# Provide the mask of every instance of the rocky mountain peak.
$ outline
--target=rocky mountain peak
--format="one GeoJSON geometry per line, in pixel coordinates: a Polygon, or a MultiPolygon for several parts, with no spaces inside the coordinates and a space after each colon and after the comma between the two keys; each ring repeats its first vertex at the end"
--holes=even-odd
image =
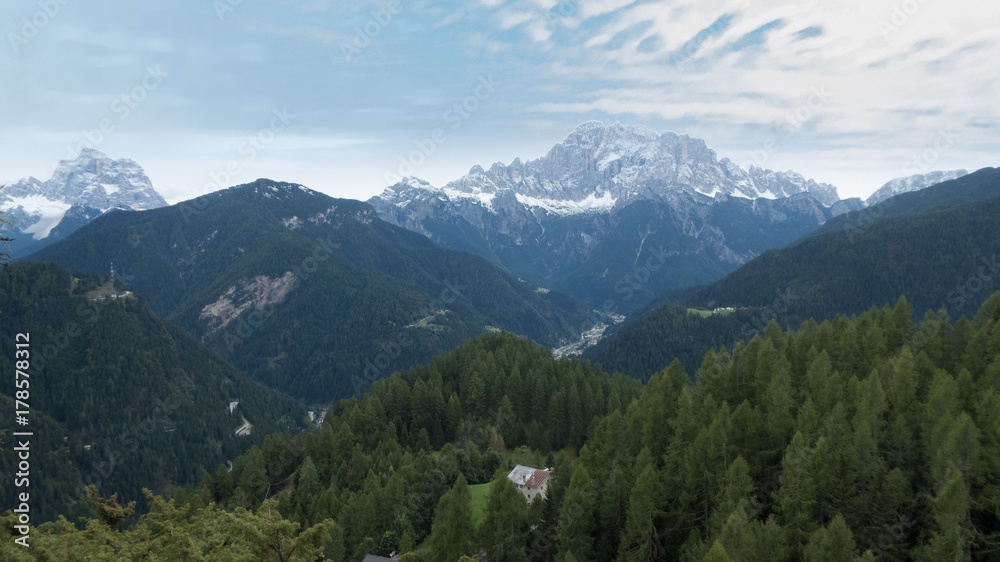
{"type": "MultiPolygon", "coordinates": [[[[508,165],[498,162],[485,169],[479,165],[473,166],[467,175],[439,188],[430,188],[450,199],[477,200],[482,207],[491,208],[495,193],[510,190],[525,206],[559,214],[575,214],[583,212],[606,212],[637,200],[669,200],[682,193],[713,198],[724,196],[754,199],[761,197],[772,199],[808,192],[828,208],[839,200],[835,186],[815,182],[793,172],[778,172],[756,168],[744,170],[725,157],[721,161],[703,139],[668,131],[660,133],[643,126],[588,121],[579,125],[542,157],[527,162],[517,158],[508,165]]],[[[394,188],[382,196],[398,206],[419,198],[410,191],[425,188],[406,180],[407,189],[402,190],[394,188]]]]}
{"type": "Polygon", "coordinates": [[[14,230],[29,234],[36,240],[44,239],[67,215],[92,217],[112,209],[144,210],[166,206],[167,202],[153,187],[141,166],[131,159],[112,159],[102,152],[92,148],[85,148],[73,159],[61,160],[50,178],[44,182],[33,177],[22,179],[0,191],[0,207],[5,210],[14,230]]]}
{"type": "Polygon", "coordinates": [[[882,186],[871,195],[866,201],[866,205],[873,205],[900,194],[920,190],[945,181],[953,180],[969,174],[965,169],[946,171],[938,171],[893,179],[882,186]]]}
{"type": "Polygon", "coordinates": [[[28,196],[40,196],[50,201],[104,210],[119,207],[143,210],[166,206],[167,202],[156,192],[141,166],[131,159],[113,160],[101,151],[91,148],[85,148],[73,159],[61,160],[49,180],[42,182],[33,177],[21,180],[8,187],[0,196],[9,201],[28,196]]]}

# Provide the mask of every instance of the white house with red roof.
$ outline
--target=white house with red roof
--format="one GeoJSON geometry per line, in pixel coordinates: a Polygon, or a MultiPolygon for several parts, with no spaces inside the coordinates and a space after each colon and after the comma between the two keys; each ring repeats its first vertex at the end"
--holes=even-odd
{"type": "Polygon", "coordinates": [[[533,501],[536,497],[545,497],[551,471],[548,469],[537,469],[521,465],[517,465],[508,475],[508,479],[515,484],[518,489],[526,498],[529,502],[533,501]]]}

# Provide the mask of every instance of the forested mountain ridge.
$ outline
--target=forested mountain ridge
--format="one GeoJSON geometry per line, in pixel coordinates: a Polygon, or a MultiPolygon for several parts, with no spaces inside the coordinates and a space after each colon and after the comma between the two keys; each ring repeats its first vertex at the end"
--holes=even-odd
{"type": "MultiPolygon", "coordinates": [[[[85,548],[94,552],[181,553],[188,559],[231,559],[244,550],[284,552],[296,544],[308,553],[283,559],[358,561],[367,553],[400,552],[402,562],[456,562],[483,552],[489,561],[830,560],[994,560],[1000,546],[1000,292],[983,304],[973,320],[930,316],[915,326],[912,307],[902,298],[894,308],[874,309],[852,319],[844,316],[784,333],[773,323],[749,342],[707,354],[692,380],[677,362],[654,376],[642,389],[623,377],[610,378],[575,360],[559,360],[509,335],[486,335],[425,366],[377,382],[362,401],[343,401],[316,431],[266,443],[236,460],[232,474],[220,468],[195,489],[181,491],[169,506],[154,498],[155,512],[124,533],[92,521],[85,532],[61,524],[46,524],[33,532],[41,553],[85,548]],[[546,499],[527,505],[505,476],[513,461],[555,466],[546,499]],[[565,428],[561,439],[527,445],[539,414],[551,428],[565,428]],[[511,393],[528,392],[522,376],[543,374],[534,392],[515,402],[511,393]],[[265,486],[268,479],[288,474],[291,487],[277,491],[265,486]],[[229,521],[246,530],[216,536],[201,529],[228,529],[229,521]],[[581,411],[560,409],[562,404],[590,406],[581,411]],[[213,501],[232,510],[231,516],[210,505],[213,501]],[[491,479],[485,490],[468,484],[491,479]],[[176,508],[190,503],[192,516],[176,508]]],[[[9,539],[0,548],[17,555],[9,539]]]]}
{"type": "Polygon", "coordinates": [[[638,313],[621,324],[609,328],[598,344],[585,350],[581,357],[593,361],[608,373],[623,373],[644,381],[677,359],[689,374],[696,371],[708,351],[721,348],[730,348],[741,339],[747,341],[764,329],[775,316],[768,308],[759,307],[716,313],[693,310],[683,306],[664,305],[638,313]]]}
{"type": "Polygon", "coordinates": [[[1000,169],[985,168],[977,172],[918,191],[898,195],[861,212],[838,216],[817,231],[784,248],[772,250],[713,284],[667,291],[619,325],[609,328],[599,345],[586,351],[584,356],[601,363],[606,369],[644,378],[668,365],[676,356],[691,371],[698,365],[704,352],[722,346],[731,347],[739,338],[748,339],[774,318],[783,328],[793,328],[810,318],[829,319],[838,314],[858,314],[869,308],[893,304],[900,294],[910,295],[918,316],[924,311],[945,306],[955,315],[971,313],[980,297],[1000,288],[997,275],[1000,270],[1000,232],[996,218],[1000,213],[1000,169]],[[704,318],[688,312],[688,306],[711,310],[722,307],[734,310],[704,318]]]}
{"type": "MultiPolygon", "coordinates": [[[[90,513],[81,497],[85,483],[115,489],[123,500],[140,500],[142,486],[164,493],[183,483],[196,481],[205,470],[234,458],[255,443],[262,443],[266,433],[301,429],[305,424],[304,406],[249,379],[185,333],[157,318],[145,303],[106,278],[76,277],[54,264],[17,263],[0,274],[0,315],[11,336],[0,341],[0,368],[14,376],[14,332],[29,334],[29,424],[35,436],[31,438],[31,467],[39,476],[31,479],[32,516],[41,521],[55,518],[58,513],[72,518],[90,513]],[[234,432],[246,420],[253,424],[250,437],[237,437],[234,432]]],[[[14,382],[0,389],[0,416],[14,421],[14,382]]],[[[14,505],[14,477],[1,479],[0,488],[6,505],[14,505]]],[[[0,473],[13,475],[17,460],[12,454],[0,457],[0,473]]]]}
{"type": "Polygon", "coordinates": [[[297,396],[320,402],[362,392],[371,381],[396,369],[423,362],[489,329],[506,329],[553,347],[577,339],[585,320],[583,307],[560,295],[536,292],[534,287],[508,276],[480,257],[440,248],[424,237],[381,221],[367,203],[333,198],[294,184],[260,180],[169,207],[140,213],[116,213],[97,220],[60,243],[38,253],[31,259],[55,261],[73,270],[101,271],[112,258],[125,284],[148,300],[155,311],[203,340],[255,379],[297,396]]]}
{"type": "Polygon", "coordinates": [[[841,230],[856,230],[880,219],[917,214],[939,207],[986,200],[1000,196],[1000,169],[987,167],[966,175],[930,186],[924,189],[900,194],[874,203],[867,208],[854,211],[835,217],[816,230],[815,235],[841,230]]]}
{"type": "Polygon", "coordinates": [[[901,294],[910,295],[915,310],[936,309],[945,305],[956,315],[972,312],[978,299],[1000,288],[1000,220],[1000,196],[982,201],[934,208],[918,214],[882,219],[855,230],[839,230],[805,239],[790,247],[770,251],[728,276],[698,291],[687,301],[690,306],[770,306],[784,293],[787,305],[781,315],[782,325],[795,325],[809,318],[826,319],[840,313],[851,314],[892,302],[901,294]]]}

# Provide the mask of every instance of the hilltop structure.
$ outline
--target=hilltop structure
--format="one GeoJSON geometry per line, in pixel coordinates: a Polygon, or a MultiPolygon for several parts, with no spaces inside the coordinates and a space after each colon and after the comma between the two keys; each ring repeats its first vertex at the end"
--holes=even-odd
{"type": "Polygon", "coordinates": [[[549,469],[537,469],[521,465],[517,465],[508,475],[508,478],[526,498],[530,502],[539,497],[545,497],[551,472],[549,469]]]}

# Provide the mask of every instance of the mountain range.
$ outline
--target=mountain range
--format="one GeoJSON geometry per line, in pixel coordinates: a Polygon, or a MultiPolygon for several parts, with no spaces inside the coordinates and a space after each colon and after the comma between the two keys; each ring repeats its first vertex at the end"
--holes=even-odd
{"type": "Polygon", "coordinates": [[[427,238],[379,220],[371,206],[359,201],[336,199],[296,184],[260,180],[172,206],[148,211],[107,214],[30,258],[39,261],[54,261],[74,271],[106,275],[112,262],[123,284],[147,300],[154,312],[184,328],[257,380],[301,398],[322,402],[361,393],[372,380],[431,358],[484,331],[507,330],[548,346],[559,347],[577,339],[587,311],[573,300],[511,277],[480,257],[439,247],[427,238]]]}
{"type": "MultiPolygon", "coordinates": [[[[472,168],[469,174],[440,188],[409,177],[365,203],[331,198],[299,185],[261,180],[167,208],[138,165],[130,160],[113,161],[95,150],[86,150],[75,160],[62,162],[50,181],[23,180],[4,191],[23,218],[33,197],[95,211],[76,223],[68,224],[69,212],[42,217],[26,227],[34,232],[60,218],[39,244],[94,221],[64,242],[39,251],[32,259],[55,261],[75,271],[106,275],[113,261],[121,281],[147,299],[154,311],[198,337],[258,380],[302,398],[330,399],[359,393],[374,378],[430,358],[485,330],[507,329],[569,354],[599,339],[603,328],[647,307],[648,301],[683,303],[694,287],[718,280],[769,251],[822,232],[902,212],[906,205],[891,207],[900,192],[924,201],[924,207],[939,204],[928,184],[964,176],[966,171],[937,172],[889,181],[867,200],[839,198],[836,188],[796,174],[750,167],[747,171],[715,153],[702,139],[638,127],[587,121],[539,159],[472,168]],[[107,208],[149,209],[100,217],[107,208]],[[498,269],[464,252],[484,257],[498,269]],[[371,336],[359,343],[357,333],[371,336]]],[[[692,307],[718,303],[692,300],[692,307]]],[[[702,352],[692,348],[691,362],[702,352]]]]}
{"type": "Polygon", "coordinates": [[[882,186],[865,200],[866,207],[876,205],[892,197],[905,193],[922,190],[933,185],[959,178],[970,173],[965,170],[954,170],[950,171],[938,171],[893,179],[882,186]]]}
{"type": "MultiPolygon", "coordinates": [[[[795,173],[736,167],[697,138],[587,122],[541,159],[482,168],[440,189],[410,177],[368,202],[337,199],[296,184],[263,179],[163,207],[146,191],[146,210],[101,211],[119,192],[97,180],[107,169],[100,157],[62,163],[46,199],[96,210],[72,225],[64,214],[25,227],[63,235],[0,275],[0,319],[31,338],[30,390],[0,391],[0,415],[10,417],[30,398],[32,485],[32,524],[96,512],[101,521],[46,523],[30,533],[44,558],[114,556],[262,559],[277,551],[340,560],[403,552],[410,560],[452,560],[476,552],[524,560],[646,558],[726,559],[722,544],[757,558],[810,559],[836,533],[845,557],[942,559],[953,548],[939,538],[956,528],[973,548],[997,542],[996,450],[997,329],[1000,232],[1000,170],[938,172],[890,181],[864,203],[795,173]],[[528,507],[505,475],[516,465],[552,467],[546,500],[528,507]],[[171,498],[149,497],[147,514],[130,514],[144,487],[171,498]]],[[[44,190],[39,181],[17,183],[21,210],[44,190]]],[[[13,337],[0,340],[0,369],[15,370],[13,337]]],[[[0,474],[22,469],[16,457],[3,456],[0,474]]],[[[0,493],[9,504],[17,491],[8,479],[0,493]]],[[[138,193],[148,183],[119,172],[138,193]]],[[[8,535],[18,519],[3,514],[8,535]]]]}
{"type": "Polygon", "coordinates": [[[697,368],[703,355],[712,349],[733,346],[739,339],[748,340],[774,320],[781,329],[795,329],[805,322],[832,321],[838,315],[853,315],[895,304],[904,296],[911,314],[919,318],[932,311],[948,311],[943,320],[972,315],[983,300],[1000,287],[1000,169],[988,168],[914,192],[906,192],[882,201],[867,209],[834,218],[815,233],[785,248],[771,250],[723,278],[706,286],[668,291],[637,312],[629,321],[608,331],[604,340],[583,354],[608,369],[646,378],[679,357],[688,369],[697,368]],[[709,311],[724,309],[717,313],[692,314],[691,308],[709,311]]]}
{"type": "Polygon", "coordinates": [[[44,182],[34,177],[25,178],[0,189],[0,209],[9,225],[0,224],[0,232],[13,239],[10,253],[15,257],[23,257],[67,235],[97,217],[112,210],[143,210],[166,206],[166,202],[154,188],[142,168],[131,159],[114,160],[96,149],[84,148],[75,159],[60,161],[51,178],[44,182]]]}
{"type": "Polygon", "coordinates": [[[794,172],[777,172],[757,167],[744,170],[727,158],[719,159],[703,140],[670,132],[658,133],[643,127],[588,122],[581,125],[544,156],[531,161],[472,168],[467,175],[440,188],[415,178],[407,178],[369,200],[382,219],[421,233],[444,246],[479,254],[514,274],[539,285],[566,293],[606,312],[627,314],[666,289],[704,283],[721,277],[769,249],[790,243],[837,215],[865,207],[859,199],[840,199],[834,186],[816,182],[794,172]]]}

